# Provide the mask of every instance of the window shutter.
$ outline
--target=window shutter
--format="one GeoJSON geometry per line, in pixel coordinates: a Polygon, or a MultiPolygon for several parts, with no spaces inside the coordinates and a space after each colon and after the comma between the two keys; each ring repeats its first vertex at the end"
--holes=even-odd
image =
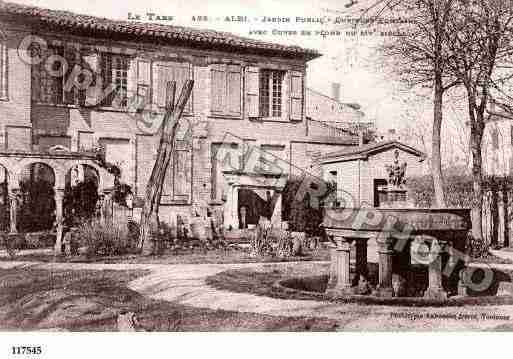
{"type": "Polygon", "coordinates": [[[226,66],[222,64],[214,64],[211,68],[211,112],[219,114],[224,112],[224,108],[226,93],[226,66]]]}
{"type": "Polygon", "coordinates": [[[156,86],[154,93],[154,101],[157,105],[157,106],[161,108],[165,108],[166,92],[166,87],[167,82],[174,80],[174,74],[173,67],[166,65],[160,64],[156,66],[156,75],[154,78],[154,82],[156,86]]]}
{"type": "Polygon", "coordinates": [[[256,67],[250,67],[252,66],[246,68],[245,74],[246,86],[246,111],[248,117],[259,117],[259,69],[256,67]]]}
{"type": "Polygon", "coordinates": [[[92,71],[93,80],[89,87],[85,91],[84,106],[96,106],[98,101],[98,96],[97,87],[98,81],[97,79],[100,75],[101,70],[100,65],[100,57],[98,53],[89,53],[85,54],[82,54],[81,63],[84,70],[92,71]]]}
{"type": "Polygon", "coordinates": [[[147,104],[151,103],[150,95],[149,91],[151,83],[151,63],[146,60],[138,60],[136,68],[137,72],[135,81],[136,85],[134,90],[137,100],[135,104],[135,110],[143,110],[147,104]]]}
{"type": "Polygon", "coordinates": [[[302,121],[303,117],[303,73],[295,71],[291,71],[290,74],[290,120],[295,121],[302,121]]]}
{"type": "Polygon", "coordinates": [[[192,169],[192,154],[185,141],[177,141],[174,157],[175,161],[173,181],[173,198],[175,201],[186,202],[191,202],[192,169]]]}
{"type": "MultiPolygon", "coordinates": [[[[190,64],[186,63],[177,63],[175,66],[175,74],[174,78],[176,82],[176,97],[175,101],[177,100],[187,80],[192,79],[192,68],[190,64]]],[[[184,109],[184,113],[192,113],[192,93],[184,109]]]]}
{"type": "Polygon", "coordinates": [[[241,101],[241,83],[242,79],[241,72],[241,66],[235,65],[229,65],[227,68],[227,114],[232,116],[236,116],[240,117],[242,110],[241,101]]]}
{"type": "MultiPolygon", "coordinates": [[[[69,79],[74,67],[77,65],[80,65],[80,56],[78,52],[75,48],[69,47],[64,47],[64,57],[66,61],[68,66],[66,72],[62,79],[64,85],[68,79],[69,79]]],[[[78,90],[74,85],[68,89],[63,88],[63,102],[66,104],[75,104],[75,94],[78,90]]]]}

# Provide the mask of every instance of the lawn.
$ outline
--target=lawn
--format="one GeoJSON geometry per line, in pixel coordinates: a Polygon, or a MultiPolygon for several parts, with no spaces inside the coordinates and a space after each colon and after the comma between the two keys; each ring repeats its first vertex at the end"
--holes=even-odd
{"type": "MultiPolygon", "coordinates": [[[[299,265],[277,266],[273,264],[269,264],[262,267],[226,270],[206,278],[206,283],[215,289],[241,293],[249,293],[261,296],[283,299],[316,300],[324,302],[333,300],[324,294],[329,274],[329,263],[304,263],[299,265]],[[278,282],[285,283],[298,290],[291,290],[283,285],[277,285],[278,282]]],[[[332,299],[338,303],[357,303],[363,305],[380,305],[421,307],[419,306],[438,307],[481,305],[513,305],[513,296],[496,296],[499,282],[513,282],[513,271],[504,271],[494,270],[494,281],[489,289],[481,293],[475,293],[465,298],[451,298],[446,302],[430,301],[415,297],[405,298],[383,298],[359,297],[340,299],[332,299]]],[[[427,287],[427,269],[422,266],[410,268],[413,276],[411,285],[417,287],[419,297],[427,287]]],[[[378,273],[377,265],[370,263],[369,268],[369,280],[376,284],[378,273]]]]}
{"type": "Polygon", "coordinates": [[[23,251],[19,251],[15,257],[11,258],[6,256],[0,257],[0,261],[9,261],[13,260],[20,261],[55,262],[74,262],[97,263],[128,263],[159,264],[223,264],[246,263],[262,263],[308,261],[328,261],[330,257],[328,249],[321,247],[316,250],[306,251],[303,256],[283,258],[269,256],[259,257],[251,256],[248,250],[238,248],[220,249],[204,251],[200,249],[176,252],[172,251],[168,251],[163,254],[151,256],[130,255],[126,255],[103,257],[88,257],[81,255],[70,257],[55,256],[47,253],[41,254],[23,254],[23,251]]]}
{"type": "Polygon", "coordinates": [[[127,288],[128,282],[146,273],[139,271],[95,271],[91,270],[73,271],[50,271],[26,268],[0,270],[0,330],[28,330],[59,329],[75,331],[115,331],[117,315],[125,310],[135,312],[142,328],[148,331],[329,331],[337,328],[337,321],[319,318],[283,317],[196,308],[147,298],[127,288]]]}

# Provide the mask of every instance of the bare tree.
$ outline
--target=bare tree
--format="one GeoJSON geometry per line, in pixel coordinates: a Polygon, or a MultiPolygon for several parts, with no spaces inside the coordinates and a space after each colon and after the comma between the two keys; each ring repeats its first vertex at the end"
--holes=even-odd
{"type": "Polygon", "coordinates": [[[440,207],[445,207],[445,199],[443,185],[441,150],[441,136],[443,117],[444,95],[448,90],[458,85],[458,81],[447,68],[448,55],[445,35],[455,9],[454,4],[456,0],[378,0],[368,11],[373,11],[379,16],[385,12],[390,11],[403,16],[408,21],[406,36],[397,36],[391,41],[385,43],[381,49],[386,61],[405,84],[410,88],[420,87],[431,88],[433,92],[433,113],[431,166],[435,195],[435,204],[440,207]]]}
{"type": "Polygon", "coordinates": [[[465,88],[470,128],[470,145],[472,156],[472,173],[473,179],[472,234],[476,240],[483,241],[482,224],[483,181],[482,168],[482,142],[487,116],[487,110],[496,90],[500,88],[496,85],[511,77],[509,73],[511,54],[511,41],[513,26],[513,12],[511,0],[455,0],[457,11],[453,14],[445,35],[449,53],[449,60],[448,65],[451,72],[465,88]]]}
{"type": "Polygon", "coordinates": [[[145,255],[152,254],[153,250],[151,234],[152,228],[158,225],[158,208],[160,203],[165,176],[175,148],[175,139],[181,116],[193,90],[194,81],[188,80],[183,87],[175,107],[175,100],[176,84],[174,81],[167,84],[166,93],[166,111],[161,126],[161,138],[156,160],[149,180],[147,185],[144,204],[141,216],[140,227],[140,234],[138,247],[145,255]]]}

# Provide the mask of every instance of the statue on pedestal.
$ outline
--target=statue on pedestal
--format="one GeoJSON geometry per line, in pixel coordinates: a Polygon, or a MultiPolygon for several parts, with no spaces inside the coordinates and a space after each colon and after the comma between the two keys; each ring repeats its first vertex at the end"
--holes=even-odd
{"type": "Polygon", "coordinates": [[[388,184],[395,187],[400,187],[406,184],[405,176],[407,164],[406,161],[399,165],[399,152],[397,149],[394,154],[395,158],[393,165],[386,165],[385,167],[388,173],[389,179],[388,184]]]}

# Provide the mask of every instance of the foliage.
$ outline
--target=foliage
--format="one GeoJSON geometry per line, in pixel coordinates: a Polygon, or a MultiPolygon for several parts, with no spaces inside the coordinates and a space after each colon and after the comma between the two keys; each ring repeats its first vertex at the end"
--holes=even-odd
{"type": "MultiPolygon", "coordinates": [[[[446,194],[446,201],[447,207],[464,208],[469,208],[472,206],[473,190],[473,178],[469,175],[452,175],[444,178],[444,190],[446,194]]],[[[416,207],[429,208],[433,206],[434,191],[432,177],[429,175],[418,177],[410,177],[407,181],[411,197],[414,201],[416,207]]],[[[513,177],[509,176],[483,176],[483,190],[490,191],[509,190],[513,189],[513,177]]]]}
{"type": "Polygon", "coordinates": [[[271,234],[273,227],[271,221],[262,221],[257,224],[254,234],[251,237],[250,243],[251,249],[251,254],[254,256],[267,256],[273,254],[273,250],[271,234]]]}
{"type": "Polygon", "coordinates": [[[95,181],[91,180],[80,182],[74,186],[69,186],[65,188],[64,203],[64,212],[65,224],[72,226],[77,223],[81,223],[92,218],[94,216],[98,199],[98,187],[95,181]]]}
{"type": "Polygon", "coordinates": [[[256,227],[255,232],[251,238],[250,243],[252,256],[257,257],[263,257],[268,256],[273,257],[286,258],[301,255],[301,246],[305,244],[295,241],[291,232],[283,229],[274,228],[271,222],[266,220],[267,221],[260,221],[256,227]]]}
{"type": "Polygon", "coordinates": [[[137,237],[134,238],[132,227],[128,222],[120,222],[90,221],[79,226],[76,234],[79,242],[87,248],[87,256],[102,256],[121,255],[135,252],[137,241],[137,237]]]}
{"type": "Polygon", "coordinates": [[[312,206],[312,201],[308,192],[307,192],[303,198],[299,198],[297,195],[303,180],[299,178],[291,178],[287,183],[283,191],[282,197],[283,201],[283,218],[289,221],[289,228],[293,231],[302,232],[306,232],[308,236],[318,236],[322,234],[322,229],[319,227],[323,220],[323,201],[335,192],[335,185],[331,183],[322,183],[327,187],[325,195],[320,198],[318,209],[312,206]]]}
{"type": "Polygon", "coordinates": [[[127,206],[126,199],[129,194],[134,194],[130,185],[124,183],[116,182],[115,185],[112,197],[112,200],[116,203],[122,206],[127,206]]]}
{"type": "Polygon", "coordinates": [[[44,180],[36,181],[20,181],[21,201],[17,218],[18,230],[21,232],[36,232],[45,230],[52,228],[55,218],[54,212],[55,208],[54,193],[53,184],[44,180]]]}

